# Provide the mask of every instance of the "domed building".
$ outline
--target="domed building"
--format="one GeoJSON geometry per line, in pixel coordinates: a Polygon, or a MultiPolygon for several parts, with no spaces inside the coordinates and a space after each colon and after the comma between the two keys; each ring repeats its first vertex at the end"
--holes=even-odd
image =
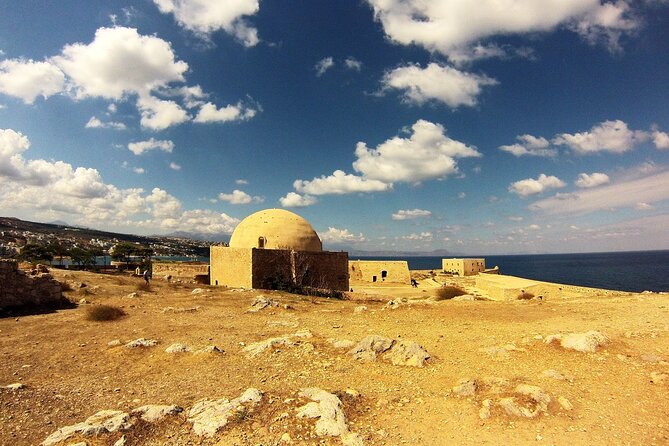
{"type": "Polygon", "coordinates": [[[210,246],[210,285],[222,285],[230,287],[271,289],[291,285],[344,291],[348,289],[348,253],[323,251],[321,240],[309,222],[297,214],[281,209],[267,209],[255,213],[243,219],[235,229],[231,237],[229,246],[210,246]]]}

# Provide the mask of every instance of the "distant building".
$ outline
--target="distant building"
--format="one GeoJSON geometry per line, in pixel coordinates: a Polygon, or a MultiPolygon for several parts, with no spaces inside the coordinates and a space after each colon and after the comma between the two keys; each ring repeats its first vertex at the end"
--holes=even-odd
{"type": "Polygon", "coordinates": [[[410,284],[411,279],[407,261],[385,261],[363,260],[353,260],[348,262],[349,268],[349,276],[351,280],[354,280],[373,283],[380,282],[410,284]]]}
{"type": "Polygon", "coordinates": [[[442,259],[442,270],[446,273],[462,276],[469,276],[478,274],[485,271],[485,258],[453,258],[451,259],[442,259]]]}
{"type": "Polygon", "coordinates": [[[278,209],[269,209],[254,213],[242,220],[233,232],[228,246],[210,246],[210,284],[230,287],[272,289],[287,285],[303,286],[344,291],[348,291],[348,254],[344,252],[333,252],[323,251],[320,239],[310,224],[303,218],[289,211],[278,209]]]}

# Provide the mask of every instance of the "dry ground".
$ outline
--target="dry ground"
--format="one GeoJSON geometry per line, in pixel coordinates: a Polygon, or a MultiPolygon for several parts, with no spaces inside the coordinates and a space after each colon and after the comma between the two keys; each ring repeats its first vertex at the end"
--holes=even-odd
{"type": "MultiPolygon", "coordinates": [[[[140,278],[53,271],[58,280],[87,283],[88,287],[67,293],[74,300],[84,298],[91,303],[49,314],[0,319],[0,386],[21,381],[27,388],[17,391],[0,390],[0,445],[38,444],[59,427],[74,424],[103,409],[129,410],[144,404],[177,404],[187,408],[202,398],[234,398],[250,387],[260,388],[266,396],[260,407],[234,421],[211,440],[194,436],[184,416],[128,431],[126,445],[163,444],[276,445],[284,433],[290,433],[294,444],[341,444],[339,439],[317,438],[312,432],[313,422],[294,418],[298,389],[317,386],[335,394],[351,387],[360,393],[359,399],[343,399],[350,430],[360,434],[366,445],[535,444],[558,445],[599,444],[669,445],[669,383],[651,383],[650,372],[669,372],[669,295],[643,294],[555,301],[463,302],[421,300],[435,293],[427,278],[420,288],[386,286],[373,288],[355,283],[352,299],[340,301],[263,291],[236,291],[207,287],[200,295],[191,292],[197,285],[174,285],[155,279],[151,292],[140,292],[138,297],[126,298],[142,282],[140,278]],[[494,409],[490,419],[479,419],[479,410],[486,393],[469,397],[456,397],[450,390],[460,378],[477,378],[498,377],[538,386],[553,397],[547,413],[532,419],[515,418],[494,409]],[[433,357],[425,368],[401,367],[382,362],[361,363],[329,344],[329,338],[357,341],[371,334],[418,341],[433,357]],[[596,353],[579,353],[544,344],[537,336],[599,329],[611,342],[596,353]],[[279,349],[249,359],[242,351],[242,345],[308,328],[314,335],[307,346],[279,349]],[[128,316],[110,323],[85,320],[85,307],[103,303],[122,307],[128,316]],[[177,341],[197,348],[212,344],[224,350],[225,354],[168,354],[164,349],[177,341]],[[128,341],[142,337],[160,340],[156,347],[134,350],[106,345],[114,339],[128,341]],[[287,305],[247,314],[252,299],[261,294],[287,305]],[[495,356],[479,349],[513,344],[521,350],[495,356]],[[382,309],[394,297],[414,297],[396,310],[382,309]],[[541,375],[549,368],[574,379],[558,380],[541,375]],[[555,401],[558,396],[566,397],[575,407],[566,411],[555,401]],[[162,312],[166,307],[194,308],[192,312],[162,312]],[[368,311],[353,312],[362,304],[368,311]]],[[[86,440],[89,445],[111,445],[121,437],[119,433],[86,440]]]]}

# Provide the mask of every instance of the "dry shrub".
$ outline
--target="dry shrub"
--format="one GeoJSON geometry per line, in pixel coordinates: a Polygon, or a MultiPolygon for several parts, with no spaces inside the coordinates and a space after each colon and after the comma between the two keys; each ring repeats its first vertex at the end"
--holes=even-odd
{"type": "Polygon", "coordinates": [[[535,297],[535,295],[534,294],[529,292],[523,291],[517,297],[518,300],[529,300],[535,297]]]}
{"type": "Polygon", "coordinates": [[[454,286],[444,286],[437,290],[436,296],[436,300],[438,301],[451,299],[455,297],[467,294],[464,290],[458,287],[454,286]]]}
{"type": "Polygon", "coordinates": [[[151,286],[150,284],[145,282],[146,281],[143,281],[139,283],[135,287],[137,291],[151,292],[152,291],[151,286]]]}
{"type": "Polygon", "coordinates": [[[107,305],[95,305],[87,308],[86,311],[86,319],[93,321],[111,321],[119,319],[127,314],[121,308],[113,306],[107,305]]]}

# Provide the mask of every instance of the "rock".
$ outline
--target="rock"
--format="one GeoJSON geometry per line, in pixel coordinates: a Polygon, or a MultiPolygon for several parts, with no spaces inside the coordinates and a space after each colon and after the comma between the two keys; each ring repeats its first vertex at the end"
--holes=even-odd
{"type": "Polygon", "coordinates": [[[171,345],[164,351],[167,353],[184,353],[189,352],[191,351],[187,344],[175,343],[171,345]]]}
{"type": "Polygon", "coordinates": [[[476,380],[465,378],[459,380],[457,385],[452,388],[452,392],[457,396],[466,397],[475,395],[477,389],[477,385],[476,380]]]}
{"type": "Polygon", "coordinates": [[[364,312],[368,310],[368,307],[363,305],[362,305],[354,308],[354,313],[360,313],[364,312]]]}
{"type": "Polygon", "coordinates": [[[390,349],[383,357],[384,359],[389,361],[394,365],[418,367],[422,368],[430,357],[429,353],[420,345],[417,342],[401,340],[394,343],[390,349]]]}
{"type": "Polygon", "coordinates": [[[195,351],[194,353],[198,354],[213,353],[226,353],[221,349],[214,345],[209,345],[207,346],[206,346],[201,349],[195,351]]]}
{"type": "Polygon", "coordinates": [[[480,348],[479,351],[486,353],[491,356],[498,359],[506,359],[510,358],[510,352],[512,351],[523,352],[527,351],[525,349],[516,347],[514,344],[507,344],[503,346],[495,347],[480,348]]]}
{"type": "Polygon", "coordinates": [[[80,305],[84,305],[90,303],[86,298],[83,298],[79,300],[78,304],[80,305]]]}
{"type": "Polygon", "coordinates": [[[166,307],[162,309],[161,310],[162,313],[189,313],[196,312],[202,307],[198,306],[193,306],[195,307],[180,308],[170,307],[166,307]]]}
{"type": "Polygon", "coordinates": [[[340,438],[343,446],[363,446],[364,444],[362,437],[358,433],[348,432],[340,436],[340,438]]]}
{"type": "Polygon", "coordinates": [[[541,375],[543,377],[549,378],[557,380],[566,380],[570,382],[572,382],[574,377],[565,375],[553,369],[547,369],[542,372],[541,375]]]}
{"type": "Polygon", "coordinates": [[[140,296],[139,293],[135,292],[131,292],[125,296],[126,298],[131,299],[138,298],[140,296]]]}
{"type": "Polygon", "coordinates": [[[262,392],[257,389],[249,388],[239,397],[230,401],[226,399],[212,400],[203,400],[195,404],[188,412],[188,421],[193,423],[193,430],[196,435],[211,437],[219,430],[226,426],[229,420],[237,411],[245,409],[244,403],[252,404],[256,404],[260,402],[262,398],[262,392]]]}
{"type": "Polygon", "coordinates": [[[333,347],[337,349],[351,349],[355,344],[356,343],[350,340],[341,340],[331,339],[330,342],[333,347]]]}
{"type": "Polygon", "coordinates": [[[291,347],[300,342],[295,340],[295,338],[311,338],[312,334],[307,330],[302,330],[290,335],[285,335],[280,337],[270,338],[266,340],[250,344],[242,349],[242,351],[246,352],[249,357],[253,357],[269,349],[272,349],[278,347],[291,347]]]}
{"type": "Polygon", "coordinates": [[[289,433],[285,433],[281,436],[280,441],[282,443],[292,444],[292,439],[289,433]]]}
{"type": "Polygon", "coordinates": [[[141,338],[140,338],[133,341],[128,342],[125,346],[127,348],[139,348],[150,347],[154,346],[159,342],[156,340],[141,338]]]}
{"type": "Polygon", "coordinates": [[[13,383],[6,386],[4,386],[4,389],[14,392],[25,388],[26,387],[24,384],[20,383],[13,383]]]}
{"type": "Polygon", "coordinates": [[[400,298],[392,300],[391,300],[387,302],[383,309],[389,309],[394,310],[398,308],[403,305],[404,305],[408,303],[408,299],[404,298],[400,298]]]}
{"type": "Polygon", "coordinates": [[[121,340],[117,339],[114,339],[114,340],[108,342],[107,345],[109,347],[114,347],[122,345],[122,344],[121,340]]]}
{"type": "Polygon", "coordinates": [[[392,339],[383,337],[376,335],[371,335],[364,338],[354,347],[347,353],[352,355],[354,359],[366,361],[375,361],[377,356],[378,355],[390,349],[395,341],[392,339]]]}
{"type": "Polygon", "coordinates": [[[85,436],[97,436],[104,433],[109,433],[128,429],[133,425],[128,414],[117,410],[103,410],[86,419],[84,422],[61,428],[50,435],[42,442],[42,446],[50,446],[66,440],[71,437],[77,434],[85,436]]]}
{"type": "Polygon", "coordinates": [[[126,444],[126,438],[124,434],[121,438],[114,443],[114,446],[125,446],[126,444]]]}
{"type": "Polygon", "coordinates": [[[492,401],[491,399],[485,399],[482,403],[481,407],[479,411],[479,418],[483,420],[490,418],[491,415],[492,401]]]}
{"type": "Polygon", "coordinates": [[[563,396],[560,396],[556,399],[563,410],[570,411],[574,408],[572,404],[568,399],[563,396]]]}
{"type": "Polygon", "coordinates": [[[465,295],[456,296],[449,300],[454,301],[474,301],[476,300],[474,296],[469,294],[465,294],[465,295]]]}
{"type": "Polygon", "coordinates": [[[667,380],[669,377],[666,373],[656,372],[651,372],[650,375],[650,382],[654,384],[664,384],[667,380]]]}
{"type": "Polygon", "coordinates": [[[504,410],[509,415],[528,418],[533,418],[541,413],[545,413],[551,400],[550,396],[538,387],[525,384],[520,384],[515,388],[515,392],[521,396],[521,398],[515,397],[510,397],[502,398],[497,402],[504,410]]]}
{"type": "Polygon", "coordinates": [[[596,351],[598,347],[602,346],[608,343],[608,337],[597,331],[589,331],[584,333],[557,334],[546,337],[544,341],[546,344],[559,343],[563,348],[583,352],[591,353],[596,351]]]}
{"type": "Polygon", "coordinates": [[[279,302],[273,300],[259,294],[253,301],[250,308],[246,311],[251,313],[260,311],[268,307],[277,307],[280,305],[279,302]]]}
{"type": "Polygon", "coordinates": [[[130,413],[133,415],[138,416],[143,420],[149,422],[157,422],[170,415],[176,415],[183,412],[183,408],[176,405],[146,405],[135,409],[130,413]]]}
{"type": "Polygon", "coordinates": [[[348,431],[341,401],[337,396],[318,388],[305,388],[300,391],[299,395],[313,401],[298,409],[297,417],[301,418],[305,417],[310,418],[319,418],[315,427],[315,431],[318,436],[340,436],[349,432],[348,431]]]}
{"type": "Polygon", "coordinates": [[[191,291],[191,294],[199,294],[205,292],[205,290],[200,288],[196,288],[191,291]]]}

